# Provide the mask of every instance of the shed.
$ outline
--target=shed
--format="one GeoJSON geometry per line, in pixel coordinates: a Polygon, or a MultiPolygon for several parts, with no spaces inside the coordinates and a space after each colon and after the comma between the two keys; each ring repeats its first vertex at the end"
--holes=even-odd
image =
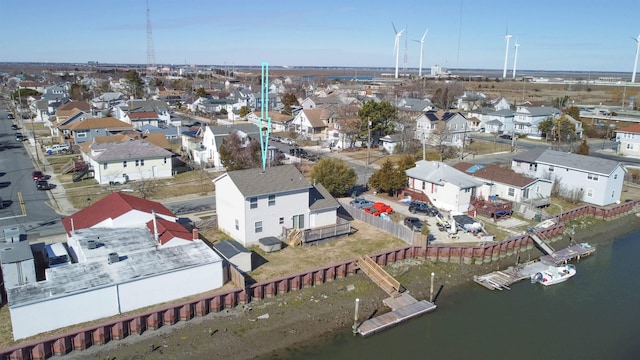
{"type": "Polygon", "coordinates": [[[281,240],[276,237],[267,237],[259,239],[259,245],[262,250],[268,253],[281,250],[282,243],[281,240]]]}
{"type": "Polygon", "coordinates": [[[4,241],[8,243],[13,243],[18,242],[26,238],[26,232],[23,226],[21,225],[17,225],[12,227],[7,227],[3,229],[4,241]]]}
{"type": "Polygon", "coordinates": [[[33,254],[29,243],[25,241],[0,245],[0,267],[1,265],[5,289],[12,288],[29,283],[34,283],[37,281],[36,276],[35,263],[33,254]]]}
{"type": "Polygon", "coordinates": [[[234,240],[224,240],[214,246],[214,249],[223,257],[232,264],[236,266],[240,270],[244,272],[248,272],[252,271],[252,252],[246,248],[238,242],[234,240]]]}

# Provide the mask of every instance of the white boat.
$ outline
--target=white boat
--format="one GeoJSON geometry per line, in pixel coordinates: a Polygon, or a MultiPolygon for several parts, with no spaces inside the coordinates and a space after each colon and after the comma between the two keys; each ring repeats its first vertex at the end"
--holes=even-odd
{"type": "Polygon", "coordinates": [[[536,283],[538,282],[546,286],[555,284],[563,282],[567,280],[576,274],[576,270],[574,265],[568,264],[567,265],[557,266],[551,266],[541,271],[536,273],[531,276],[531,283],[536,283]]]}

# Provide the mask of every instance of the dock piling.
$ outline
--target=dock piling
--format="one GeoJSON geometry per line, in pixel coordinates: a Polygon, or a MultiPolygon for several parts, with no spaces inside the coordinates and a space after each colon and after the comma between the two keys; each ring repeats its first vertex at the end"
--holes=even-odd
{"type": "Polygon", "coordinates": [[[357,327],[358,322],[358,318],[359,318],[358,314],[359,310],[359,298],[356,298],[355,300],[355,304],[354,323],[352,329],[354,337],[357,334],[358,330],[358,325],[357,327]]]}

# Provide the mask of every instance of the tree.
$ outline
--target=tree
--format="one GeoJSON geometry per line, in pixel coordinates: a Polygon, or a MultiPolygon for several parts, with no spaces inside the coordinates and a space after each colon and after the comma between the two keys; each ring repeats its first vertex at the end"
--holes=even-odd
{"type": "Polygon", "coordinates": [[[242,106],[239,111],[239,116],[242,117],[246,117],[250,112],[250,108],[247,106],[242,106]]]}
{"type": "Polygon", "coordinates": [[[220,161],[227,171],[231,171],[256,167],[260,164],[261,156],[260,145],[258,141],[245,136],[241,136],[238,131],[234,131],[226,137],[220,147],[220,161]]]}
{"type": "Polygon", "coordinates": [[[564,114],[557,119],[555,120],[554,129],[555,138],[561,142],[570,142],[576,139],[575,126],[564,114]]]}
{"type": "Polygon", "coordinates": [[[394,165],[390,159],[386,159],[382,164],[380,169],[373,174],[369,180],[369,185],[380,192],[386,192],[391,195],[394,195],[396,191],[402,190],[405,186],[407,181],[407,177],[404,171],[394,165]]]}
{"type": "Polygon", "coordinates": [[[398,168],[403,171],[407,170],[411,168],[415,167],[416,159],[416,158],[413,154],[407,153],[402,156],[398,161],[398,168]]]}
{"type": "Polygon", "coordinates": [[[310,177],[316,182],[321,184],[334,196],[342,196],[348,193],[354,186],[357,180],[357,176],[354,169],[346,164],[346,162],[340,159],[330,158],[323,158],[314,166],[310,177]]]}
{"type": "Polygon", "coordinates": [[[134,96],[134,98],[141,98],[144,93],[144,83],[137,71],[133,70],[128,70],[124,76],[129,94],[134,96]]]}
{"type": "Polygon", "coordinates": [[[464,89],[461,84],[455,83],[451,83],[443,87],[436,88],[434,95],[431,100],[438,108],[446,110],[451,108],[456,97],[460,96],[464,93],[464,89]]]}
{"type": "Polygon", "coordinates": [[[369,135],[369,130],[375,144],[379,138],[394,133],[394,126],[393,122],[398,119],[397,107],[386,101],[381,102],[367,101],[358,112],[358,116],[360,120],[360,124],[358,138],[362,141],[367,140],[369,135]]]}
{"type": "Polygon", "coordinates": [[[206,90],[202,87],[200,87],[196,90],[195,95],[195,96],[199,98],[204,97],[208,96],[207,95],[206,90]]]}
{"type": "Polygon", "coordinates": [[[565,113],[572,118],[579,121],[580,119],[580,112],[579,108],[575,106],[572,106],[567,109],[566,109],[565,113]]]}
{"type": "Polygon", "coordinates": [[[283,114],[291,115],[292,111],[291,107],[294,106],[299,106],[299,103],[297,98],[294,94],[289,92],[282,95],[281,96],[281,101],[284,106],[283,114]]]}
{"type": "Polygon", "coordinates": [[[72,84],[70,90],[70,95],[69,97],[73,100],[87,100],[88,96],[90,92],[87,87],[86,85],[74,84],[72,84]]]}
{"type": "Polygon", "coordinates": [[[549,135],[553,129],[554,123],[553,118],[549,117],[538,124],[538,128],[544,137],[549,138],[549,135]]]}
{"type": "Polygon", "coordinates": [[[586,140],[582,140],[580,146],[576,152],[576,154],[587,155],[589,155],[589,152],[590,148],[586,140]]]}
{"type": "Polygon", "coordinates": [[[563,96],[565,97],[554,98],[552,101],[553,106],[559,109],[563,109],[565,106],[569,101],[570,97],[567,95],[563,96]]]}

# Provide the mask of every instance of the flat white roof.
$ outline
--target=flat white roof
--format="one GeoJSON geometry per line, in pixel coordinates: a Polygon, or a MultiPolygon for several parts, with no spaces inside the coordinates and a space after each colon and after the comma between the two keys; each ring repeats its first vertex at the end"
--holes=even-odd
{"type": "Polygon", "coordinates": [[[90,290],[98,288],[173,272],[182,269],[220,262],[222,258],[200,240],[195,240],[187,244],[177,246],[155,249],[155,248],[120,256],[120,261],[110,264],[106,255],[100,260],[72,264],[65,266],[48,269],[47,280],[7,289],[9,307],[17,307],[90,290]]]}

